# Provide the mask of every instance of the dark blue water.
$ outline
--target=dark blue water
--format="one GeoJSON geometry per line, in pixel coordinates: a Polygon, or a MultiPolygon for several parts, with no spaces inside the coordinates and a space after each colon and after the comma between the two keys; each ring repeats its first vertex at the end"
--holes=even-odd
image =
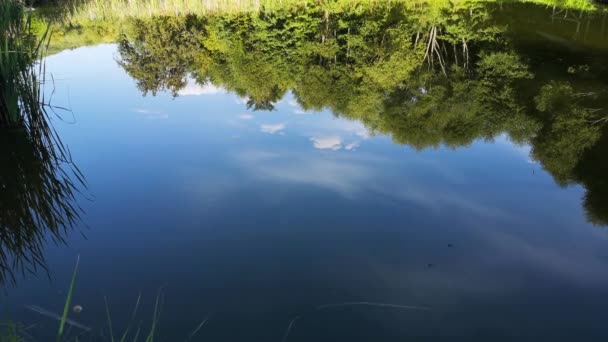
{"type": "MultiPolygon", "coordinates": [[[[441,146],[419,150],[392,142],[391,137],[370,131],[357,121],[334,117],[330,111],[304,111],[290,92],[269,112],[247,110],[244,99],[215,85],[200,86],[191,80],[176,99],[167,93],[144,97],[118,64],[115,44],[64,51],[47,59],[47,69],[55,78],[54,104],[73,109],[54,124],[88,182],[88,189],[78,196],[84,215],[78,230],[68,235],[66,245],[48,245],[44,252],[51,279],[42,272],[19,279],[17,285],[6,286],[0,314],[35,326],[35,336],[53,336],[57,321],[24,308],[29,303],[60,314],[76,260],[80,258],[73,303],[82,305],[83,311],[69,317],[91,328],[97,335],[108,334],[104,298],[108,301],[116,336],[128,325],[148,331],[155,300],[160,297],[162,306],[158,335],[165,341],[184,341],[203,319],[208,319],[193,341],[282,341],[293,319],[286,341],[582,341],[603,340],[608,334],[605,321],[608,304],[608,230],[588,223],[581,201],[585,191],[579,184],[561,188],[531,155],[529,145],[512,143],[506,134],[457,148],[441,146]],[[142,303],[134,323],[129,323],[131,312],[140,293],[142,303]]],[[[70,337],[84,332],[70,327],[70,337]]]]}

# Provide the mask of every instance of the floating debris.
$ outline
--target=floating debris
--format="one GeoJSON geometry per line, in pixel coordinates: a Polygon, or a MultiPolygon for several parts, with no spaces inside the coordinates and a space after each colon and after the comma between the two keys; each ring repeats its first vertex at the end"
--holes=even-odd
{"type": "MultiPolygon", "coordinates": [[[[60,321],[62,320],[62,317],[59,315],[50,311],[35,305],[26,305],[25,307],[30,310],[34,312],[38,313],[44,316],[60,321]]],[[[65,323],[71,326],[87,331],[88,333],[92,329],[88,327],[75,321],[68,318],[66,318],[65,323]]]]}
{"type": "Polygon", "coordinates": [[[321,305],[315,308],[315,310],[321,310],[329,308],[341,307],[346,306],[364,306],[385,307],[402,309],[419,310],[430,310],[430,307],[424,306],[404,305],[388,303],[384,303],[370,302],[363,301],[361,302],[348,302],[328,304],[321,305]]]}
{"type": "Polygon", "coordinates": [[[82,312],[83,308],[81,305],[75,305],[73,308],[73,312],[78,313],[82,312]]]}

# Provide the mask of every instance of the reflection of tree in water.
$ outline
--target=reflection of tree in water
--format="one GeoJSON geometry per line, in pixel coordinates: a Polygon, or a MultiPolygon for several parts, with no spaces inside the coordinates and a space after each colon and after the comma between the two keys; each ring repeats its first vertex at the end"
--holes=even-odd
{"type": "Polygon", "coordinates": [[[584,198],[584,205],[587,215],[587,219],[594,224],[603,225],[608,224],[608,179],[606,175],[608,175],[608,158],[606,158],[608,149],[608,133],[604,132],[598,142],[590,148],[584,152],[579,162],[574,169],[572,175],[572,180],[579,183],[585,187],[586,191],[584,198]]]}
{"type": "Polygon", "coordinates": [[[191,63],[201,46],[197,39],[196,33],[200,32],[201,24],[193,17],[189,16],[178,20],[171,18],[156,18],[153,25],[140,26],[131,32],[134,38],[134,44],[127,44],[123,38],[119,48],[122,58],[121,65],[138,83],[138,88],[146,95],[149,91],[154,95],[159,91],[171,91],[174,95],[187,84],[186,74],[191,63]]]}
{"type": "Polygon", "coordinates": [[[257,110],[266,111],[270,111],[274,110],[274,106],[273,102],[267,101],[268,100],[258,101],[250,98],[249,100],[248,98],[246,105],[247,105],[247,109],[251,109],[254,111],[259,111],[257,110]]]}
{"type": "MultiPolygon", "coordinates": [[[[304,109],[330,109],[337,115],[361,121],[371,130],[390,135],[394,141],[421,149],[443,145],[454,147],[467,146],[477,139],[491,139],[506,132],[514,142],[531,144],[533,157],[549,171],[560,185],[579,183],[587,187],[585,205],[591,222],[608,224],[608,207],[602,177],[601,156],[605,146],[606,93],[608,89],[605,51],[600,51],[592,61],[585,57],[586,50],[574,49],[569,40],[559,37],[561,26],[551,26],[551,10],[519,5],[513,7],[475,4],[450,5],[445,7],[410,6],[401,3],[374,7],[361,5],[334,10],[312,6],[293,11],[206,17],[166,17],[132,21],[130,32],[122,37],[120,45],[121,64],[139,83],[143,92],[167,89],[176,94],[190,76],[201,82],[210,82],[250,99],[248,106],[268,110],[290,89],[304,109]],[[531,9],[546,22],[538,24],[548,38],[539,46],[514,41],[524,33],[513,34],[522,24],[531,25],[526,17],[531,9]],[[505,24],[502,16],[503,11],[509,14],[505,24]]],[[[534,33],[531,43],[544,37],[534,33]]]]}

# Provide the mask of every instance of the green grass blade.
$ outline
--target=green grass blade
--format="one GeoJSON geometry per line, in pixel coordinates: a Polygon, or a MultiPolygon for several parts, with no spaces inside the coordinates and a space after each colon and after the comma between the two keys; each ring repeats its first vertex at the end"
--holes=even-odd
{"type": "Polygon", "coordinates": [[[25,342],[25,339],[20,336],[19,330],[16,324],[10,321],[6,323],[5,331],[4,332],[0,331],[0,341],[5,342],[25,342]]]}
{"type": "Polygon", "coordinates": [[[208,317],[207,317],[194,329],[196,330],[193,330],[185,341],[186,342],[188,342],[192,340],[192,339],[200,330],[207,321],[208,319],[208,317]]]}
{"type": "Polygon", "coordinates": [[[141,298],[141,293],[140,293],[137,299],[131,318],[130,322],[128,326],[125,331],[120,340],[120,342],[126,342],[126,339],[130,330],[131,326],[132,325],[135,318],[136,317],[140,302],[141,298]]]}
{"type": "Polygon", "coordinates": [[[74,289],[75,288],[75,284],[79,263],[79,257],[78,255],[72,277],[66,300],[64,306],[63,314],[62,314],[59,328],[57,336],[57,340],[58,342],[62,339],[67,318],[70,307],[74,289]]]}
{"type": "Polygon", "coordinates": [[[153,317],[151,329],[149,334],[147,338],[146,337],[146,342],[153,342],[157,323],[160,313],[160,299],[162,294],[160,290],[157,296],[155,304],[153,317]]]}
{"type": "Polygon", "coordinates": [[[134,337],[133,342],[137,342],[141,331],[141,321],[140,324],[139,323],[138,328],[134,337]]]}
{"type": "Polygon", "coordinates": [[[114,337],[112,323],[109,306],[108,304],[107,297],[104,296],[104,300],[106,312],[108,323],[110,336],[111,342],[114,342],[114,337]]]}

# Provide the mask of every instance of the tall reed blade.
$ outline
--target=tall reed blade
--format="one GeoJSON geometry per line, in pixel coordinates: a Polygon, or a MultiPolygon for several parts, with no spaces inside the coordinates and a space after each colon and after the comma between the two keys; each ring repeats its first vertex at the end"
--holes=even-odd
{"type": "Polygon", "coordinates": [[[64,329],[71,304],[73,293],[75,287],[76,277],[78,269],[79,263],[79,257],[78,255],[75,267],[73,272],[71,281],[64,306],[63,314],[62,315],[58,332],[57,337],[57,342],[61,341],[62,337],[63,337],[64,329]]]}

